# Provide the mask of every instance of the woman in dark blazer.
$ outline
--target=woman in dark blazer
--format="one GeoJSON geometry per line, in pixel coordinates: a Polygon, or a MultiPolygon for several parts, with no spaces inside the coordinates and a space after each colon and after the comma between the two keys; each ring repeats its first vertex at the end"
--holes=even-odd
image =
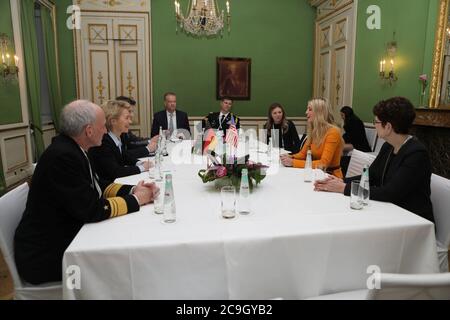
{"type": "MultiPolygon", "coordinates": [[[[432,206],[430,198],[431,162],[426,148],[415,138],[408,133],[415,118],[415,110],[410,101],[401,97],[396,97],[379,103],[372,109],[375,116],[374,123],[378,136],[386,141],[382,147],[377,157],[369,168],[370,190],[370,199],[393,203],[420,216],[433,222],[434,220],[432,206]]],[[[315,191],[323,191],[343,193],[349,196],[351,180],[357,180],[361,177],[357,177],[344,181],[333,176],[321,181],[315,181],[315,191]]]]}
{"type": "Polygon", "coordinates": [[[121,138],[122,134],[128,132],[131,121],[130,106],[127,102],[121,101],[109,101],[101,107],[104,110],[106,119],[106,127],[108,131],[104,136],[100,147],[94,147],[89,150],[89,156],[99,176],[104,179],[109,181],[113,181],[117,178],[137,174],[148,170],[150,166],[149,161],[139,161],[128,153],[125,141],[121,138]]]}
{"type": "MultiPolygon", "coordinates": [[[[268,119],[265,125],[265,128],[267,132],[267,144],[270,138],[274,135],[274,138],[278,137],[278,147],[286,150],[292,153],[298,153],[300,150],[304,140],[304,136],[300,139],[295,126],[292,121],[286,119],[285,112],[281,104],[277,103],[273,103],[269,108],[268,113],[268,119]]],[[[276,141],[271,141],[275,145],[276,141]]]]}

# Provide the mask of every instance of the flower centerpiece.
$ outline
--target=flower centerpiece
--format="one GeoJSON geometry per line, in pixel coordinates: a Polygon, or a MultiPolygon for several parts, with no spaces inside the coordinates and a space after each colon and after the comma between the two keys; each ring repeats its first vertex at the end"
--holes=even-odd
{"type": "Polygon", "coordinates": [[[426,90],[428,83],[427,75],[425,74],[423,74],[419,76],[419,81],[421,84],[420,104],[420,107],[424,106],[424,100],[426,92],[426,90]]]}
{"type": "Polygon", "coordinates": [[[212,164],[207,167],[209,168],[200,170],[198,174],[204,183],[215,181],[215,187],[219,189],[224,186],[233,186],[239,189],[242,175],[242,169],[246,168],[248,170],[249,186],[251,191],[254,186],[258,185],[266,176],[266,170],[267,166],[250,161],[248,155],[242,158],[237,159],[236,157],[227,158],[226,153],[223,156],[219,157],[221,161],[217,158],[211,155],[208,157],[212,157],[212,164]]]}

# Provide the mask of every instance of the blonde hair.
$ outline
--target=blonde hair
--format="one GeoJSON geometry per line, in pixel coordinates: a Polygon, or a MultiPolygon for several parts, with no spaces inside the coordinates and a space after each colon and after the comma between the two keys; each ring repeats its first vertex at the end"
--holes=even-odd
{"type": "Polygon", "coordinates": [[[121,115],[123,111],[123,110],[127,110],[131,113],[131,106],[128,102],[122,101],[113,100],[109,100],[101,106],[105,114],[106,122],[106,127],[108,131],[112,131],[112,120],[114,119],[118,119],[121,115]]]}
{"type": "Polygon", "coordinates": [[[308,122],[307,129],[307,144],[309,145],[313,143],[319,147],[323,142],[327,132],[329,129],[334,127],[341,131],[340,126],[336,122],[337,117],[333,115],[331,107],[327,100],[322,98],[318,98],[308,101],[308,108],[310,105],[314,113],[313,122],[308,122]]]}

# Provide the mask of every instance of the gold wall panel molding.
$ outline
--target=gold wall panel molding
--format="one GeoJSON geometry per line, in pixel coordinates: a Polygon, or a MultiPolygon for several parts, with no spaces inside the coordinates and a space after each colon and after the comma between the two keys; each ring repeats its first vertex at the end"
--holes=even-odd
{"type": "Polygon", "coordinates": [[[330,42],[330,33],[331,27],[327,27],[321,30],[321,49],[327,48],[330,47],[331,43],[330,42]]]}
{"type": "Polygon", "coordinates": [[[347,41],[347,19],[344,19],[336,23],[335,28],[335,42],[343,42],[347,41]]]}
{"type": "Polygon", "coordinates": [[[440,104],[441,89],[442,83],[443,66],[445,50],[447,39],[448,14],[449,4],[450,0],[440,0],[438,18],[435,35],[435,44],[433,60],[432,67],[432,74],[430,88],[430,97],[429,108],[438,108],[440,104]]]}
{"type": "Polygon", "coordinates": [[[108,45],[108,25],[106,24],[88,24],[89,33],[89,43],[95,45],[108,45]]]}
{"type": "Polygon", "coordinates": [[[138,62],[139,53],[135,50],[133,51],[120,51],[120,73],[121,95],[126,96],[133,98],[136,102],[135,113],[133,121],[133,125],[140,125],[141,121],[140,108],[139,109],[140,103],[140,94],[139,89],[140,87],[138,62]],[[132,64],[131,71],[129,65],[126,60],[126,55],[131,55],[132,64]]]}
{"type": "Polygon", "coordinates": [[[138,33],[137,26],[135,25],[120,25],[118,26],[119,32],[120,45],[137,45],[138,37],[138,33]]]}
{"type": "Polygon", "coordinates": [[[6,173],[10,173],[22,167],[26,167],[29,163],[28,152],[27,153],[28,147],[28,140],[26,134],[22,134],[11,137],[5,138],[3,141],[5,147],[6,173]]]}
{"type": "Polygon", "coordinates": [[[91,10],[115,11],[119,11],[121,12],[125,11],[134,12],[148,12],[150,8],[150,0],[76,0],[76,4],[84,11],[91,10]]]}
{"type": "MultiPolygon", "coordinates": [[[[90,60],[90,66],[91,90],[92,100],[97,103],[102,104],[106,100],[110,99],[111,95],[111,85],[109,69],[110,64],[109,57],[109,50],[89,50],[90,60]],[[101,66],[94,69],[94,56],[94,55],[98,54],[105,54],[106,56],[104,60],[103,59],[99,60],[106,62],[106,66],[101,66]],[[104,81],[105,77],[107,77],[107,81],[104,81]],[[104,95],[107,91],[107,96],[104,95]]],[[[95,65],[98,66],[98,63],[95,65]]]]}
{"type": "Polygon", "coordinates": [[[336,13],[350,4],[351,4],[355,1],[353,0],[327,0],[323,1],[319,0],[311,0],[310,5],[317,8],[317,21],[322,20],[336,13]]]}

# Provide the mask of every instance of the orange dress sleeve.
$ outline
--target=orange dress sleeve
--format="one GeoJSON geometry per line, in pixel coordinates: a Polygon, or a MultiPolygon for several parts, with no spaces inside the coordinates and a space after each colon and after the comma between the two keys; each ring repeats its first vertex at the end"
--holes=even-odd
{"type": "Polygon", "coordinates": [[[306,158],[307,151],[309,144],[305,143],[304,142],[303,148],[297,153],[292,156],[294,160],[295,159],[301,160],[301,159],[305,160],[306,158]]]}
{"type": "MultiPolygon", "coordinates": [[[[311,148],[312,149],[313,157],[317,159],[313,161],[313,168],[317,168],[319,166],[328,167],[339,166],[340,156],[337,158],[336,153],[341,153],[342,142],[339,129],[334,128],[330,128],[327,132],[325,139],[320,148],[315,147],[313,144],[311,148]],[[338,159],[338,161],[335,160],[338,159]]],[[[306,153],[305,145],[300,153],[304,152],[305,156],[301,159],[293,159],[293,166],[297,168],[304,168],[305,165],[306,153]]]]}

